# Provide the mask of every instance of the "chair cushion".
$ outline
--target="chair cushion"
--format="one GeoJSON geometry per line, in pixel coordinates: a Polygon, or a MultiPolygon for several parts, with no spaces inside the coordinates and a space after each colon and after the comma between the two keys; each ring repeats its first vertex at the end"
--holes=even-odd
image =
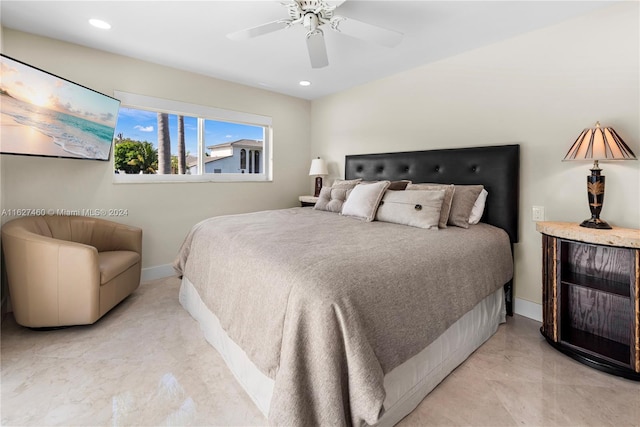
{"type": "Polygon", "coordinates": [[[106,251],[104,252],[99,252],[98,256],[100,276],[100,283],[102,286],[140,261],[140,256],[137,252],[131,251],[106,251]]]}

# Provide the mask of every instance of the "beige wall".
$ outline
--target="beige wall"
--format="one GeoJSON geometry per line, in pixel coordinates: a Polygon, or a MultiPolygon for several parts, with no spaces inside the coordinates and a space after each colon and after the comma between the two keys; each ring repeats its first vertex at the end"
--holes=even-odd
{"type": "MultiPolygon", "coordinates": [[[[4,155],[0,157],[2,207],[11,209],[26,208],[80,209],[87,208],[126,208],[130,214],[117,220],[124,223],[140,226],[144,229],[143,267],[157,266],[172,262],[183,239],[192,225],[204,218],[225,214],[298,206],[297,195],[308,193],[310,179],[307,174],[310,161],[310,102],[295,98],[202,76],[12,30],[4,28],[3,53],[111,96],[117,90],[203,105],[269,116],[273,118],[273,182],[239,183],[112,184],[113,168],[111,162],[40,158],[4,155]]],[[[3,223],[11,217],[2,217],[3,223]]]]}
{"type": "MultiPolygon", "coordinates": [[[[2,169],[3,164],[2,160],[2,156],[0,154],[0,210],[4,205],[5,193],[3,185],[3,179],[2,181],[3,175],[2,169]]],[[[0,24],[0,52],[4,52],[4,28],[0,24]]],[[[3,299],[5,294],[4,289],[5,284],[4,275],[4,268],[3,264],[0,268],[2,271],[2,278],[0,279],[2,284],[2,290],[0,293],[3,299]]],[[[0,145],[2,142],[2,138],[1,127],[0,130],[0,145]]],[[[4,305],[4,300],[0,303],[4,305]]]]}
{"type": "MultiPolygon", "coordinates": [[[[516,245],[516,297],[540,304],[540,238],[531,219],[531,205],[545,206],[547,220],[578,222],[589,216],[585,185],[589,164],[560,161],[581,130],[597,121],[615,128],[636,153],[640,155],[639,43],[638,2],[625,2],[567,22],[424,66],[310,103],[306,101],[6,29],[2,38],[2,52],[107,94],[119,90],[252,113],[272,116],[274,125],[274,181],[270,183],[226,183],[113,185],[111,164],[87,161],[1,156],[1,202],[3,208],[127,208],[130,214],[121,221],[144,227],[144,267],[171,263],[186,232],[196,221],[214,215],[296,206],[297,196],[313,190],[307,172],[312,156],[327,158],[332,178],[343,176],[344,155],[348,154],[516,143],[521,143],[520,243],[516,245]]],[[[602,163],[608,181],[603,218],[618,226],[640,228],[640,162],[602,163]]]]}
{"type": "MultiPolygon", "coordinates": [[[[541,303],[541,242],[531,218],[531,205],[545,206],[547,220],[578,222],[590,216],[586,198],[585,176],[589,174],[589,164],[580,162],[560,162],[582,129],[593,125],[598,119],[604,125],[613,126],[636,154],[640,156],[639,39],[639,3],[627,2],[600,10],[591,14],[399,74],[312,102],[311,155],[326,158],[333,178],[343,176],[344,155],[349,154],[521,143],[520,243],[516,245],[516,298],[541,303]]],[[[607,178],[607,189],[602,217],[617,226],[640,228],[640,161],[600,163],[607,178]]]]}

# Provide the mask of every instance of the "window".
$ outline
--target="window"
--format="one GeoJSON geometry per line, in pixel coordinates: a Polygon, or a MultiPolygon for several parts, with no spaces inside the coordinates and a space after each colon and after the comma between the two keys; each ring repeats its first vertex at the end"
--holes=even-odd
{"type": "Polygon", "coordinates": [[[271,179],[270,149],[271,139],[271,118],[262,116],[173,101],[116,91],[114,95],[122,101],[115,133],[114,162],[115,182],[217,181],[263,181],[271,179]]]}
{"type": "Polygon", "coordinates": [[[240,154],[240,169],[242,170],[246,169],[246,151],[245,149],[241,149],[240,154]]]}

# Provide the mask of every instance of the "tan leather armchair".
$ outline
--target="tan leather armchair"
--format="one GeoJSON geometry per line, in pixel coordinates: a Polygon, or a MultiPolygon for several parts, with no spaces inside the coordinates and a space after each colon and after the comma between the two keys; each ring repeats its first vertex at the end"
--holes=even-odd
{"type": "Polygon", "coordinates": [[[18,324],[29,327],[48,327],[94,323],[112,308],[139,287],[141,271],[142,229],[96,218],[77,216],[34,216],[19,218],[8,222],[2,226],[2,243],[11,301],[15,318],[18,324]]]}

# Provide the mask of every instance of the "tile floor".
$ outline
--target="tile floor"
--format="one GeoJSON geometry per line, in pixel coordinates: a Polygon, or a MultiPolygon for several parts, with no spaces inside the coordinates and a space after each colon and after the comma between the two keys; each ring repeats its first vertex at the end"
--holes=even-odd
{"type": "MultiPolygon", "coordinates": [[[[179,283],[174,277],[141,284],[136,292],[96,324],[51,331],[34,331],[18,326],[10,315],[3,319],[1,333],[1,386],[0,413],[2,426],[24,425],[35,426],[63,425],[68,426],[243,425],[265,425],[266,421],[237,383],[219,356],[204,340],[196,323],[180,305],[177,298],[179,283]]],[[[640,383],[608,375],[582,365],[551,348],[539,334],[539,323],[516,315],[502,325],[497,333],[437,387],[399,426],[640,426],[640,383]]]]}

